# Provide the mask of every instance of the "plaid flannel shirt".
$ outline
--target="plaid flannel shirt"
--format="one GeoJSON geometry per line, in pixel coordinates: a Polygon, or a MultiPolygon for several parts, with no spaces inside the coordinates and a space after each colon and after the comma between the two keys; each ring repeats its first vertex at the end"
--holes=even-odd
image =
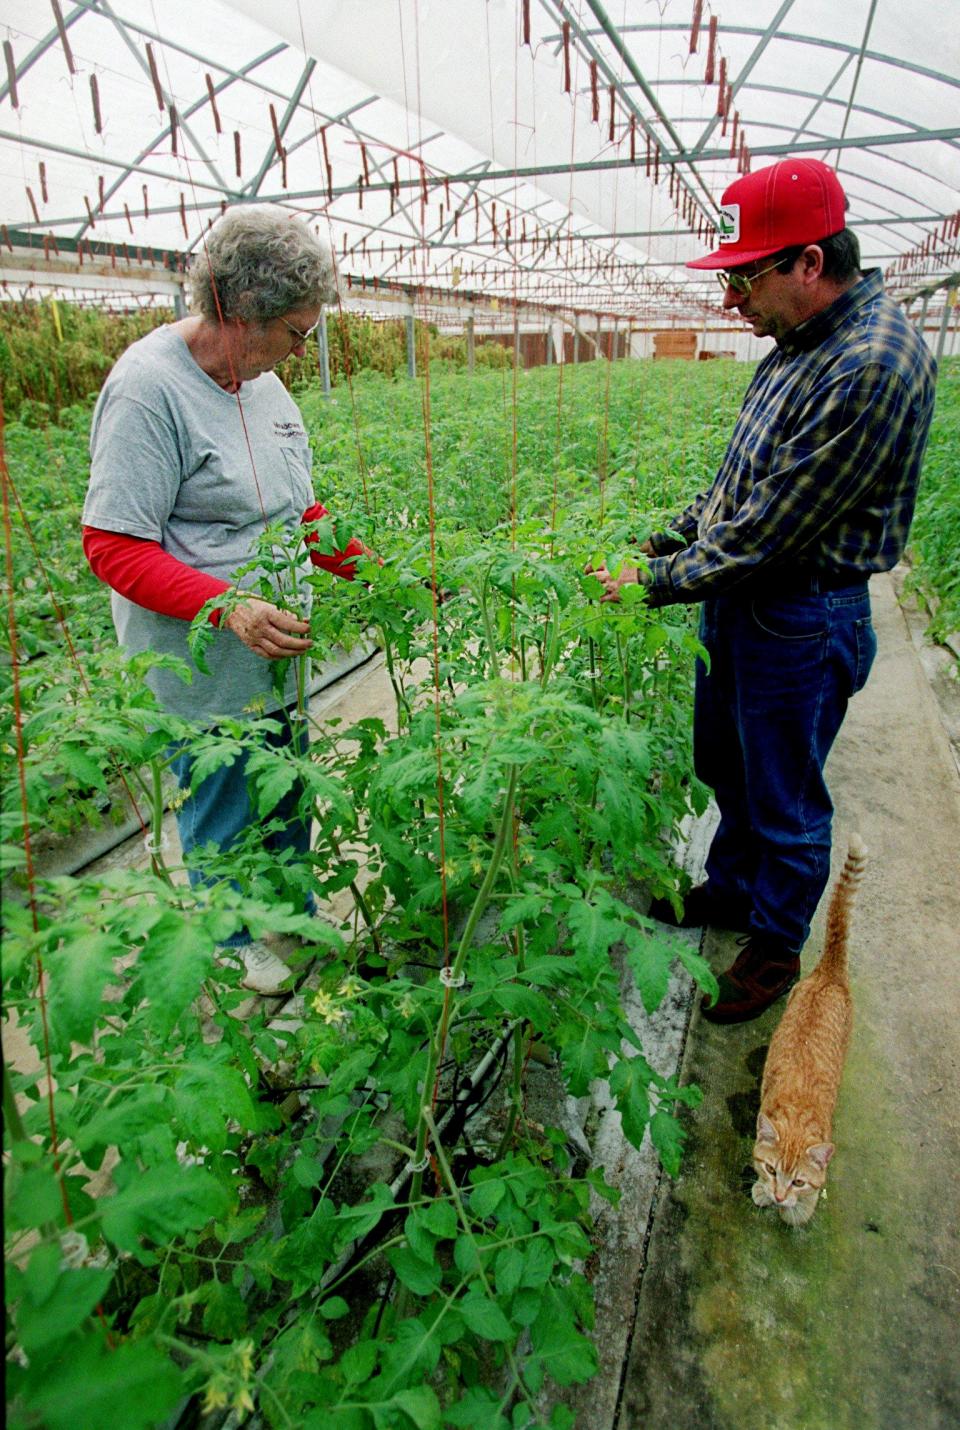
{"type": "Polygon", "coordinates": [[[883,290],[879,270],[871,270],[826,309],[790,331],[759,364],[745,397],[724,460],[710,489],[698,495],[666,532],[651,538],[657,555],[649,561],[648,603],[657,606],[721,595],[746,582],[762,579],[765,585],[805,572],[849,573],[851,583],[897,564],[907,540],[933,407],[936,365],[921,335],[883,290]]]}

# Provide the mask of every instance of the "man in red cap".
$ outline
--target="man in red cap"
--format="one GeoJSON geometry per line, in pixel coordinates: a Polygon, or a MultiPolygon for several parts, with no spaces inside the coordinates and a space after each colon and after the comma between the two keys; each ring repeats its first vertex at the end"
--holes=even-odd
{"type": "Polygon", "coordinates": [[[846,198],[835,173],[817,160],[789,159],[736,180],[722,194],[718,249],[686,266],[717,270],[725,309],[737,309],[757,335],[775,339],[750,384],[717,478],[662,532],[654,533],[639,547],[649,563],[596,572],[612,601],[626,582],[642,582],[649,605],[702,601],[701,635],[710,663],[697,663],[694,723],[695,768],[699,777],[714,790],[721,817],[707,860],[706,882],[689,891],[679,921],[668,900],[654,900],[652,915],[680,926],[715,924],[744,932],[740,955],[721,979],[719,999],[702,1007],[709,1020],[728,1024],[756,1017],[786,992],[799,975],[799,955],[829,875],[832,805],[822,771],[850,698],[867,680],[876,649],[867,584],[870,574],[896,565],[906,544],[934,400],[935,365],[922,337],[883,290],[879,270],[860,272],[858,239],[845,225],[846,198]]]}

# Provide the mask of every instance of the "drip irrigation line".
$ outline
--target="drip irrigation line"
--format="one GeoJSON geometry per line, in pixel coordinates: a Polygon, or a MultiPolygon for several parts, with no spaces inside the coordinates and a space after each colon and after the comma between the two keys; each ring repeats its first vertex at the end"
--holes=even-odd
{"type": "MultiPolygon", "coordinates": [[[[511,1023],[488,1049],[474,1070],[458,1101],[436,1120],[436,1127],[441,1136],[447,1131],[456,1114],[460,1112],[481,1087],[497,1060],[505,1055],[517,1024],[511,1023]]],[[[327,1287],[349,1271],[350,1264],[363,1250],[375,1233],[376,1229],[368,1237],[356,1241],[327,1271],[319,1284],[310,1294],[312,1299],[320,1298],[327,1287]]],[[[414,1174],[411,1166],[408,1162],[389,1184],[392,1200],[396,1201],[404,1188],[414,1174]]],[[[464,1120],[469,1122],[469,1112],[464,1120]]]]}

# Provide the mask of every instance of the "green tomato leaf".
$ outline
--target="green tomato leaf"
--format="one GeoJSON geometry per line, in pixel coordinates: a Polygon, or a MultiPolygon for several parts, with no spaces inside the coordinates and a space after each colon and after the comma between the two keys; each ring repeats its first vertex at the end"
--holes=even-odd
{"type": "Polygon", "coordinates": [[[636,1149],[641,1146],[650,1115],[648,1092],[649,1080],[649,1066],[642,1057],[620,1059],[610,1071],[609,1085],[621,1117],[624,1134],[636,1149]]]}
{"type": "Polygon", "coordinates": [[[75,1138],[78,1149],[85,1154],[94,1148],[123,1145],[127,1154],[140,1138],[150,1133],[160,1120],[166,1118],[162,1108],[168,1097],[167,1090],[161,1086],[149,1085],[95,1113],[88,1123],[78,1129],[75,1138]]]}
{"type": "Polygon", "coordinates": [[[627,925],[624,929],[627,947],[627,960],[636,980],[645,1011],[649,1014],[658,1008],[666,993],[672,964],[677,951],[677,946],[669,944],[627,925]]]}
{"type": "Polygon", "coordinates": [[[180,1373],[154,1347],[142,1341],[121,1343],[108,1350],[100,1335],[90,1336],[57,1362],[45,1362],[42,1380],[30,1389],[30,1409],[46,1430],[75,1430],[81,1426],[104,1426],[116,1424],[121,1406],[124,1430],[148,1430],[164,1420],[184,1391],[180,1373]]]}
{"type": "Polygon", "coordinates": [[[408,1247],[393,1247],[388,1253],[388,1259],[399,1280],[417,1295],[430,1296],[439,1286],[442,1274],[441,1268],[435,1261],[429,1263],[422,1260],[408,1247]]]}
{"type": "Polygon", "coordinates": [[[548,901],[544,896],[533,894],[526,894],[507,900],[500,921],[500,931],[506,933],[522,922],[531,922],[538,919],[548,901]]]}
{"type": "Polygon", "coordinates": [[[587,1381],[597,1370],[597,1353],[592,1343],[577,1330],[573,1311],[568,1297],[560,1294],[556,1288],[549,1288],[545,1294],[539,1315],[531,1328],[531,1342],[533,1349],[553,1380],[564,1386],[587,1381]]]}
{"type": "Polygon", "coordinates": [[[63,1204],[59,1186],[52,1164],[24,1169],[17,1167],[7,1169],[4,1178],[7,1200],[5,1219],[9,1231],[40,1227],[47,1223],[55,1223],[64,1217],[63,1204]]]}
{"type": "Polygon", "coordinates": [[[605,958],[611,945],[620,935],[622,930],[619,921],[612,920],[597,906],[581,897],[570,901],[566,911],[566,918],[576,952],[584,954],[592,963],[605,958]]]}
{"type": "Polygon", "coordinates": [[[378,1346],[375,1340],[362,1340],[346,1350],[339,1361],[339,1367],[347,1384],[359,1384],[367,1381],[373,1373],[378,1358],[378,1346]]]}
{"type": "MultiPolygon", "coordinates": [[[[90,1315],[106,1293],[113,1278],[113,1271],[78,1268],[61,1271],[53,1292],[39,1305],[34,1304],[28,1295],[21,1303],[17,1317],[17,1337],[25,1352],[29,1355],[68,1336],[90,1315]]],[[[29,1294],[30,1282],[28,1269],[27,1286],[29,1294]]]]}
{"type": "Polygon", "coordinates": [[[506,1192],[506,1183],[500,1179],[490,1179],[475,1185],[471,1193],[469,1202],[471,1212],[479,1218],[485,1218],[493,1213],[502,1200],[506,1192]]]}
{"type": "MultiPolygon", "coordinates": [[[[103,1230],[108,1239],[123,1250],[138,1256],[141,1250],[141,1239],[162,1245],[187,1231],[201,1230],[212,1218],[225,1215],[230,1205],[230,1197],[225,1187],[211,1174],[202,1168],[173,1165],[152,1168],[142,1172],[134,1168],[128,1170],[129,1182],[118,1190],[117,1194],[101,1201],[103,1230]]],[[[115,1174],[117,1181],[127,1164],[122,1164],[115,1174]]]]}
{"type": "Polygon", "coordinates": [[[455,1236],[458,1224],[457,1213],[451,1201],[435,1200],[427,1205],[422,1214],[422,1218],[426,1226],[435,1236],[443,1238],[451,1238],[455,1236]]]}
{"type": "Polygon", "coordinates": [[[659,1108],[650,1121],[651,1140],[656,1148],[663,1166],[670,1176],[675,1177],[679,1171],[682,1155],[682,1146],[687,1134],[679,1121],[668,1112],[659,1108]]]}
{"type": "Polygon", "coordinates": [[[553,1020],[553,1015],[550,1003],[544,995],[533,989],[517,984],[504,984],[492,990],[492,998],[509,1016],[526,1020],[540,1031],[548,1030],[553,1020]]]}
{"type": "Polygon", "coordinates": [[[538,1289],[546,1285],[553,1274],[557,1259],[551,1244],[546,1238],[538,1237],[528,1243],[523,1254],[523,1267],[521,1277],[521,1284],[524,1288],[538,1289]]]}
{"type": "Polygon", "coordinates": [[[706,960],[693,948],[685,943],[680,943],[677,949],[680,962],[699,987],[716,1001],[719,995],[719,986],[715,975],[706,960]]]}
{"type": "Polygon", "coordinates": [[[49,977],[48,997],[52,1032],[58,1047],[68,1047],[71,1042],[89,1043],[100,1011],[103,990],[113,973],[113,959],[127,952],[125,944],[110,934],[92,931],[85,933],[70,933],[59,946],[48,950],[45,956],[45,964],[49,977]]]}
{"type": "Polygon", "coordinates": [[[204,980],[212,970],[215,948],[214,938],[204,922],[171,910],[166,911],[151,929],[137,962],[137,971],[147,1003],[146,1015],[150,1028],[160,1037],[166,1037],[173,1029],[181,1015],[198,997],[204,980]]]}
{"type": "Polygon", "coordinates": [[[457,1307],[470,1330],[483,1339],[504,1342],[513,1339],[515,1333],[500,1306],[494,1301],[482,1295],[472,1295],[457,1303],[457,1307]]]}
{"type": "Polygon", "coordinates": [[[205,1331],[216,1339],[225,1341],[237,1338],[247,1327],[248,1309],[238,1289],[230,1283],[221,1282],[213,1278],[204,1283],[201,1299],[205,1306],[202,1324],[205,1331]]]}
{"type": "Polygon", "coordinates": [[[466,1390],[460,1400],[453,1406],[446,1407],[444,1413],[446,1420],[451,1426],[466,1430],[510,1430],[509,1421],[497,1410],[501,1399],[490,1390],[480,1386],[473,1386],[466,1390]]]}
{"type": "Polygon", "coordinates": [[[494,1267],[495,1283],[498,1294],[505,1297],[511,1296],[518,1289],[525,1267],[524,1256],[516,1246],[509,1246],[501,1249],[495,1260],[494,1267]]]}
{"type": "Polygon", "coordinates": [[[429,1385],[405,1388],[394,1394],[392,1404],[408,1416],[416,1430],[442,1430],[442,1421],[441,1408],[435,1392],[429,1385]]]}

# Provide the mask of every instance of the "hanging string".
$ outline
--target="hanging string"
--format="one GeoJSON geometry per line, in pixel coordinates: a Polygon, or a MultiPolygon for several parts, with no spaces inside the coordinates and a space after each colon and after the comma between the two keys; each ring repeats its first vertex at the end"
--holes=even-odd
{"type": "MultiPolygon", "coordinates": [[[[442,743],[439,615],[436,538],[435,479],[432,448],[430,351],[429,323],[424,319],[424,371],[421,391],[425,446],[431,583],[431,620],[432,626],[434,734],[437,776],[438,824],[438,848],[443,946],[442,965],[445,970],[450,968],[450,948],[446,856],[445,778],[442,743]]],[[[449,982],[445,982],[438,1039],[439,1051],[437,1069],[431,1094],[431,1110],[435,1109],[439,1095],[440,1070],[443,1063],[452,1005],[452,990],[449,982]]],[[[414,51],[418,118],[422,123],[419,0],[414,0],[414,51]]],[[[420,247],[424,281],[418,290],[417,299],[425,301],[427,254],[424,212],[421,208],[420,247]]],[[[402,0],[398,0],[399,7],[406,111],[410,113],[406,92],[406,52],[403,40],[402,0]]],[[[422,157],[419,161],[422,182],[426,177],[422,157]]],[[[418,150],[422,148],[422,131],[418,135],[418,150]]],[[[434,1164],[434,1173],[440,1186],[439,1170],[434,1164]]]]}
{"type": "MultiPolygon", "coordinates": [[[[241,381],[238,377],[234,357],[233,339],[229,334],[209,253],[206,228],[201,216],[202,211],[193,176],[193,162],[184,145],[182,154],[175,144],[174,154],[192,194],[192,206],[200,231],[200,242],[205,260],[225,353],[232,391],[236,399],[236,406],[260,512],[265,530],[269,524],[251,439],[240,395],[241,381]]],[[[176,125],[176,112],[173,102],[174,94],[165,52],[163,60],[167,81],[167,90],[171,97],[171,129],[176,125]]],[[[283,573],[276,573],[278,593],[284,594],[283,573]]]]}
{"type": "MultiPolygon", "coordinates": [[[[375,524],[375,513],[372,509],[367,480],[367,465],[362,442],[358,405],[354,385],[348,329],[344,307],[341,282],[336,282],[337,311],[342,344],[344,370],[349,396],[354,432],[354,439],[366,515],[375,524]]],[[[336,254],[331,209],[334,200],[331,165],[327,141],[326,124],[313,135],[319,164],[321,150],[328,183],[327,192],[327,203],[321,210],[327,222],[328,245],[332,256],[336,254]]],[[[302,53],[308,53],[300,0],[297,0],[297,14],[302,53]]],[[[311,73],[307,82],[307,93],[311,109],[314,113],[319,112],[314,102],[311,73]]]]}

